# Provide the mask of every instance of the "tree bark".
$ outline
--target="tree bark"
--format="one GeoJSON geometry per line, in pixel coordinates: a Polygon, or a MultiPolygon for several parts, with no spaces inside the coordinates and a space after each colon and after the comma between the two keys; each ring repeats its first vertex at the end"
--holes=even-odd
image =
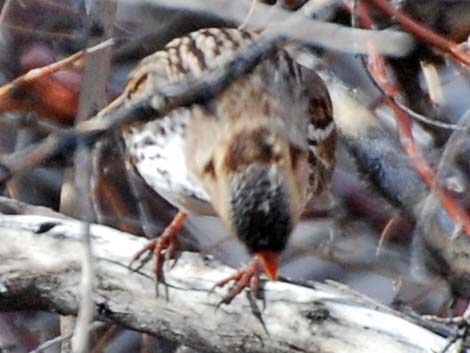
{"type": "MultiPolygon", "coordinates": [[[[442,351],[447,343],[446,339],[405,319],[402,315],[344,289],[330,285],[317,283],[304,286],[281,282],[267,282],[265,287],[266,307],[262,314],[268,333],[250,311],[250,305],[245,295],[240,295],[228,306],[216,307],[226,289],[217,289],[210,294],[211,287],[218,281],[232,274],[234,270],[217,262],[209,257],[193,253],[184,253],[172,269],[165,268],[165,275],[168,286],[168,298],[155,296],[155,283],[148,264],[139,272],[131,273],[126,265],[133,254],[144,245],[145,240],[101,225],[91,225],[91,232],[96,258],[95,319],[114,322],[136,330],[149,333],[179,342],[199,351],[214,352],[417,352],[442,351]]],[[[0,215],[0,311],[38,309],[58,312],[64,315],[74,315],[78,312],[81,257],[83,253],[80,236],[83,225],[80,221],[32,215],[0,215]]]]}

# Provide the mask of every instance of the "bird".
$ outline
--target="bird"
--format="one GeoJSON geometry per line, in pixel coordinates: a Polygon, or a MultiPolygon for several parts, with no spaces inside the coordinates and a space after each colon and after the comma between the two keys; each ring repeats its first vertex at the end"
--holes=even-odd
{"type": "MultiPolygon", "coordinates": [[[[174,219],[160,236],[151,241],[133,257],[134,262],[147,252],[155,253],[154,271],[158,282],[163,279],[162,266],[166,258],[173,258],[178,248],[178,234],[189,214],[210,215],[221,217],[230,234],[239,240],[254,257],[247,265],[235,274],[217,283],[219,287],[234,283],[221,302],[228,304],[242,291],[247,288],[256,293],[259,289],[259,276],[264,272],[272,280],[277,280],[281,256],[288,243],[289,238],[307,204],[329,193],[335,162],[336,133],[330,97],[325,83],[314,71],[297,63],[284,47],[264,59],[249,73],[229,84],[227,88],[205,103],[175,109],[162,118],[131,123],[121,128],[129,164],[151,188],[179,210],[174,219]]],[[[204,74],[225,64],[241,51],[255,42],[259,34],[252,31],[232,28],[205,28],[171,40],[165,48],[143,59],[131,73],[122,96],[124,102],[131,102],[145,95],[158,95],[158,87],[204,76],[204,74]]]]}

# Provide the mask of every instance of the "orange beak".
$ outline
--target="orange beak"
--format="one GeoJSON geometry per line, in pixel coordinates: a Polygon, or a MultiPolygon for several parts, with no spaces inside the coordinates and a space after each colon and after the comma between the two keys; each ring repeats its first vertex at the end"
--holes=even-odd
{"type": "Polygon", "coordinates": [[[268,277],[272,280],[277,280],[280,261],[280,254],[279,252],[267,251],[262,251],[258,253],[257,254],[258,259],[259,258],[264,270],[268,277]]]}

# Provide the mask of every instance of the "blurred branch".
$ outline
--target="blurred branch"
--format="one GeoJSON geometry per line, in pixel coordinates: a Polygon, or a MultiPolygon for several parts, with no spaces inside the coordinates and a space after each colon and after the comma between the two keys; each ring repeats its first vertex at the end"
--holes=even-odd
{"type": "Polygon", "coordinates": [[[375,116],[364,103],[365,99],[361,97],[358,91],[347,86],[332,73],[315,66],[319,63],[306,63],[318,71],[327,84],[332,99],[335,122],[342,137],[355,161],[360,172],[370,181],[371,185],[375,186],[377,191],[393,204],[399,207],[412,216],[417,217],[420,213],[420,204],[428,193],[428,189],[408,158],[393,139],[380,125],[375,116]]]}
{"type": "Polygon", "coordinates": [[[70,218],[60,213],[56,212],[49,208],[40,206],[35,206],[28,204],[9,198],[0,196],[0,214],[25,215],[23,214],[34,215],[47,216],[66,219],[70,218]]]}
{"type": "MultiPolygon", "coordinates": [[[[394,112],[401,144],[404,150],[407,154],[413,166],[426,184],[438,197],[443,207],[448,213],[456,225],[462,226],[466,233],[470,236],[470,218],[465,209],[460,205],[458,201],[436,183],[435,182],[435,173],[427,161],[421,148],[415,140],[412,131],[412,122],[408,113],[396,104],[396,99],[399,98],[400,92],[398,85],[394,82],[387,69],[387,64],[386,59],[375,50],[375,42],[369,46],[368,63],[363,58],[365,68],[369,73],[371,78],[375,83],[379,90],[385,94],[384,101],[394,112]]],[[[359,13],[362,24],[369,27],[373,27],[373,22],[366,9],[359,7],[359,13]]]]}
{"type": "Polygon", "coordinates": [[[454,57],[458,61],[466,65],[470,65],[470,54],[466,53],[458,44],[450,40],[429,28],[415,19],[400,11],[394,8],[390,2],[386,0],[365,0],[365,1],[396,21],[406,30],[413,35],[419,40],[429,45],[433,46],[454,57]]]}
{"type": "MultiPolygon", "coordinates": [[[[89,146],[81,145],[76,152],[74,160],[74,174],[75,178],[73,187],[76,204],[71,208],[76,210],[80,215],[80,219],[84,221],[82,229],[82,242],[84,253],[82,260],[82,269],[80,289],[80,307],[72,340],[72,352],[77,353],[84,353],[89,351],[89,329],[94,313],[93,297],[95,290],[96,273],[94,267],[94,255],[89,223],[93,221],[94,217],[89,191],[91,175],[91,151],[89,146]]],[[[106,87],[110,70],[111,54],[111,48],[108,47],[101,51],[85,54],[85,67],[81,85],[81,92],[77,115],[75,120],[76,124],[86,120],[104,107],[106,103],[106,87]]],[[[87,47],[109,40],[112,36],[116,9],[116,3],[109,1],[92,1],[89,13],[87,29],[87,47]]]]}
{"type": "MultiPolygon", "coordinates": [[[[278,7],[269,6],[258,2],[256,5],[250,20],[250,27],[267,29],[274,33],[283,35],[302,42],[331,49],[353,53],[366,53],[367,44],[371,39],[378,43],[378,50],[385,55],[403,56],[407,54],[415,44],[409,35],[401,32],[389,30],[375,31],[354,29],[307,18],[302,9],[293,13],[278,7]]],[[[146,3],[156,6],[163,6],[183,10],[207,12],[238,23],[243,21],[251,6],[251,0],[214,0],[210,1],[204,0],[131,0],[117,0],[122,3],[146,3]]]]}
{"type": "MultiPolygon", "coordinates": [[[[388,98],[391,102],[399,108],[407,113],[413,118],[425,124],[444,129],[454,130],[458,129],[456,124],[447,123],[432,119],[416,112],[399,101],[402,100],[400,91],[389,75],[384,63],[385,58],[378,53],[375,49],[376,42],[368,46],[368,54],[360,57],[365,70],[374,85],[379,91],[384,98],[388,98]],[[373,65],[377,69],[373,72],[368,67],[373,65]],[[367,58],[371,59],[372,63],[368,65],[367,58]]],[[[352,23],[353,27],[358,25],[358,21],[362,27],[371,29],[375,27],[375,23],[364,5],[355,0],[354,5],[346,1],[345,3],[352,15],[352,23]]]]}
{"type": "Polygon", "coordinates": [[[82,66],[85,54],[91,54],[95,52],[103,50],[113,44],[113,40],[109,40],[84,50],[78,52],[68,57],[42,68],[30,70],[25,74],[6,84],[0,87],[0,112],[13,111],[17,110],[24,111],[36,111],[41,110],[40,104],[36,102],[29,102],[22,99],[25,92],[27,92],[27,88],[39,80],[50,76],[58,71],[73,67],[82,66]]]}
{"type": "MultiPolygon", "coordinates": [[[[451,213],[444,210],[438,193],[431,193],[425,200],[418,216],[418,224],[414,244],[413,269],[417,277],[425,278],[437,274],[443,277],[450,285],[453,291],[461,296],[468,297],[470,286],[469,280],[470,276],[469,266],[470,244],[468,237],[464,232],[465,228],[461,224],[455,223],[451,213]]],[[[436,184],[458,201],[463,211],[468,213],[470,209],[470,199],[467,194],[470,187],[470,170],[468,166],[468,157],[470,149],[469,129],[470,125],[470,110],[459,120],[459,125],[467,131],[454,131],[447,143],[439,164],[436,180],[436,184]]]]}
{"type": "MultiPolygon", "coordinates": [[[[167,85],[160,87],[149,96],[128,104],[122,104],[123,96],[99,113],[97,118],[82,123],[75,129],[61,135],[51,135],[39,144],[27,149],[1,158],[0,181],[6,180],[15,172],[36,166],[53,157],[74,150],[79,143],[94,143],[105,135],[112,133],[113,129],[127,123],[138,120],[155,119],[166,114],[174,108],[202,102],[215,96],[232,82],[253,69],[260,61],[278,48],[284,41],[283,37],[265,35],[260,37],[253,45],[242,51],[224,66],[208,72],[205,77],[167,85]]],[[[411,214],[416,215],[416,208],[427,192],[427,188],[409,162],[406,156],[399,153],[399,146],[380,128],[373,115],[357,98],[357,94],[343,84],[331,74],[323,71],[324,77],[328,82],[335,113],[335,120],[361,170],[385,196],[395,204],[403,208],[411,214]]],[[[311,68],[317,70],[316,66],[311,68]]]]}
{"type": "Polygon", "coordinates": [[[250,72],[262,60],[277,50],[285,42],[285,38],[276,35],[274,36],[262,36],[245,50],[241,51],[224,65],[208,72],[203,78],[196,78],[181,82],[172,83],[159,88],[150,94],[132,102],[122,104],[125,98],[124,94],[119,97],[93,119],[82,122],[74,129],[60,135],[52,134],[40,143],[15,153],[0,158],[0,183],[5,182],[16,172],[32,168],[52,158],[67,152],[72,152],[81,144],[91,145],[107,134],[111,134],[113,129],[134,121],[144,121],[161,117],[176,108],[204,102],[211,99],[237,79],[250,72]]]}
{"type": "MultiPolygon", "coordinates": [[[[267,303],[263,316],[269,335],[251,313],[249,301],[241,296],[228,305],[216,310],[216,306],[225,291],[217,289],[209,296],[208,291],[218,281],[234,271],[202,255],[183,253],[175,267],[167,271],[166,278],[169,288],[169,300],[154,297],[154,282],[149,265],[141,273],[131,273],[125,265],[134,253],[143,246],[145,240],[101,225],[91,225],[91,234],[95,248],[97,277],[94,301],[96,320],[111,321],[141,331],[151,333],[205,352],[247,351],[252,352],[345,352],[376,352],[378,347],[385,352],[417,352],[440,351],[448,344],[445,339],[404,319],[402,314],[398,314],[345,289],[323,284],[305,286],[279,282],[268,282],[265,287],[267,303]]],[[[78,221],[36,216],[12,216],[0,215],[0,233],[3,237],[0,252],[0,310],[38,309],[76,315],[79,304],[77,286],[80,281],[80,271],[83,249],[80,244],[82,223],[78,221]]]]}
{"type": "Polygon", "coordinates": [[[4,29],[6,16],[13,2],[12,0],[5,0],[0,10],[0,41],[4,41],[4,32],[3,34],[4,29]]]}
{"type": "MultiPolygon", "coordinates": [[[[54,346],[72,338],[73,334],[73,332],[69,332],[69,333],[59,336],[56,337],[46,341],[40,344],[38,347],[28,353],[39,353],[47,350],[54,346]]],[[[93,322],[87,329],[87,331],[91,332],[105,325],[101,322],[93,322]]]]}

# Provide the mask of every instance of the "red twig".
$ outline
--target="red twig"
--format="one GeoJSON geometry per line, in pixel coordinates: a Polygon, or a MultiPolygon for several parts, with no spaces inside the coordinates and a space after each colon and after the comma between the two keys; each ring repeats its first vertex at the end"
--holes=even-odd
{"type": "Polygon", "coordinates": [[[84,55],[107,47],[113,43],[110,39],[93,47],[78,52],[57,62],[50,64],[40,68],[31,69],[27,73],[0,87],[0,112],[15,111],[35,111],[55,118],[62,123],[70,122],[74,117],[76,113],[78,93],[73,91],[66,85],[66,81],[71,79],[74,74],[73,72],[65,72],[66,69],[82,67],[84,55]],[[52,77],[62,71],[62,77],[58,76],[52,77]],[[68,79],[65,75],[69,75],[68,79]]]}
{"type": "MultiPolygon", "coordinates": [[[[436,184],[436,178],[433,170],[426,161],[424,157],[421,149],[415,142],[412,131],[412,123],[409,115],[390,98],[384,96],[384,102],[394,111],[398,128],[401,143],[410,160],[414,167],[430,189],[434,191],[439,198],[443,207],[456,224],[461,225],[466,234],[470,236],[470,217],[456,200],[436,184]]],[[[376,82],[389,97],[398,98],[400,90],[395,83],[391,80],[384,57],[375,50],[373,43],[370,43],[368,50],[369,54],[369,66],[372,74],[376,82]]],[[[359,6],[358,11],[362,25],[369,28],[373,27],[373,22],[364,6],[359,6]]],[[[370,2],[376,0],[366,0],[370,2]]]]}
{"type": "Polygon", "coordinates": [[[470,65],[470,54],[462,50],[459,46],[459,44],[445,37],[429,28],[422,23],[395,8],[386,0],[363,0],[366,2],[375,7],[383,13],[393,18],[406,30],[413,35],[419,40],[437,48],[451,55],[459,61],[467,65],[470,65]]]}
{"type": "Polygon", "coordinates": [[[456,200],[452,197],[444,190],[436,185],[434,172],[424,159],[422,151],[414,141],[411,128],[410,116],[392,101],[386,98],[386,103],[392,108],[395,114],[402,145],[409,156],[415,168],[426,183],[438,196],[444,208],[455,223],[461,225],[466,234],[470,236],[470,217],[456,200]]]}
{"type": "Polygon", "coordinates": [[[54,73],[77,64],[84,56],[84,52],[80,51],[62,60],[56,62],[45,67],[37,69],[34,69],[3,86],[0,86],[0,99],[2,99],[9,94],[14,91],[19,89],[32,82],[41,78],[50,77],[54,73]]]}

